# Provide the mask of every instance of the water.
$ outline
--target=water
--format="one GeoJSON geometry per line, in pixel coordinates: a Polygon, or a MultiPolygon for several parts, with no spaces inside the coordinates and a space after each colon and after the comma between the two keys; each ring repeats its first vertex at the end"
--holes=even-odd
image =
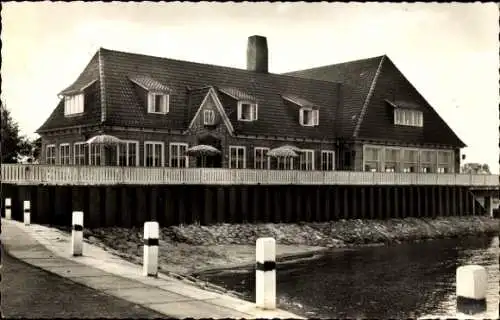
{"type": "MultiPolygon", "coordinates": [[[[455,273],[458,266],[466,264],[479,264],[487,268],[489,280],[488,309],[498,310],[499,275],[498,252],[498,237],[468,237],[470,238],[437,240],[418,243],[404,244],[382,247],[369,247],[350,251],[332,252],[320,259],[291,265],[278,266],[277,279],[278,307],[294,312],[305,317],[336,318],[398,318],[417,317],[430,314],[453,314],[455,310],[455,273]]],[[[243,294],[248,301],[255,301],[255,272],[223,272],[218,274],[200,275],[203,279],[243,294]]]]}

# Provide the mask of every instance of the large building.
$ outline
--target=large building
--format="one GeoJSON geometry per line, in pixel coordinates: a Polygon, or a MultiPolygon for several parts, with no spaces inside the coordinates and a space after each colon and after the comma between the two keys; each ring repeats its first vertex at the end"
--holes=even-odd
{"type": "Polygon", "coordinates": [[[202,166],[247,169],[340,170],[400,172],[458,173],[460,166],[460,149],[464,144],[386,55],[377,57],[282,74],[268,73],[268,48],[266,38],[252,35],[248,40],[246,70],[101,49],[96,53],[76,81],[60,93],[61,101],[38,131],[42,138],[42,163],[58,165],[97,165],[198,167],[202,166]],[[121,139],[114,145],[88,143],[90,138],[106,135],[121,139]]]}

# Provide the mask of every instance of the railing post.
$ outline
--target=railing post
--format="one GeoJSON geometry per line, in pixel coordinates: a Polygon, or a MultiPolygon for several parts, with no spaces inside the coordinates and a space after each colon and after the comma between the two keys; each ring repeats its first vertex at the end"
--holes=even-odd
{"type": "Polygon", "coordinates": [[[266,238],[258,238],[256,244],[256,307],[264,309],[276,309],[276,271],[275,248],[275,239],[270,237],[266,238]]]}
{"type": "Polygon", "coordinates": [[[6,198],[5,201],[5,217],[7,220],[11,220],[12,219],[11,212],[11,198],[6,198]]]}
{"type": "Polygon", "coordinates": [[[456,308],[457,313],[461,313],[469,315],[472,315],[485,312],[487,308],[486,303],[486,294],[488,286],[488,279],[486,270],[484,267],[477,265],[468,265],[457,268],[456,273],[456,288],[457,304],[456,308]]]}
{"type": "Polygon", "coordinates": [[[144,227],[144,241],[143,264],[143,272],[144,276],[152,276],[156,277],[158,272],[159,234],[159,226],[158,222],[145,222],[144,227]]]}
{"type": "Polygon", "coordinates": [[[31,221],[30,206],[30,202],[29,200],[25,200],[23,204],[24,218],[24,224],[28,226],[28,224],[29,226],[31,221]]]}
{"type": "Polygon", "coordinates": [[[83,223],[84,221],[83,216],[83,212],[79,211],[74,211],[72,215],[72,229],[71,246],[72,256],[81,256],[83,249],[83,223]]]}

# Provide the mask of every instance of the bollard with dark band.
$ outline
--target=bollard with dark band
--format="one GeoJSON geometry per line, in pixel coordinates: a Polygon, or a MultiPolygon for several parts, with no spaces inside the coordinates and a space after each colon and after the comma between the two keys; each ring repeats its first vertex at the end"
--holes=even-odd
{"type": "Polygon", "coordinates": [[[83,252],[83,212],[79,211],[75,211],[72,215],[72,229],[71,248],[73,256],[81,256],[83,252]]]}
{"type": "Polygon", "coordinates": [[[276,271],[275,248],[275,238],[258,238],[256,244],[256,306],[259,308],[272,310],[276,308],[276,271]]]}
{"type": "Polygon", "coordinates": [[[486,312],[487,305],[486,304],[486,295],[488,284],[487,273],[484,267],[477,265],[469,265],[457,268],[456,273],[456,285],[457,307],[457,313],[460,313],[468,315],[474,315],[480,313],[486,312]]]}
{"type": "Polygon", "coordinates": [[[30,202],[29,200],[25,200],[23,205],[24,217],[24,224],[26,225],[30,225],[31,220],[30,207],[30,202]]]}
{"type": "Polygon", "coordinates": [[[6,198],[5,201],[5,217],[7,220],[11,220],[12,219],[11,212],[11,198],[6,198]]]}
{"type": "Polygon", "coordinates": [[[158,222],[146,222],[144,226],[144,243],[143,266],[143,272],[144,276],[157,276],[158,272],[158,266],[159,226],[158,222]]]}

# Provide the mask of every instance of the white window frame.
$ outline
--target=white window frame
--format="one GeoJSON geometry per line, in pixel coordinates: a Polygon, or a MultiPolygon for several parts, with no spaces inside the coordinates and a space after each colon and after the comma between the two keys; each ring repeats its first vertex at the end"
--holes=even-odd
{"type": "MultiPolygon", "coordinates": [[[[236,146],[233,145],[229,146],[229,166],[227,166],[231,169],[242,169],[246,169],[246,147],[244,146],[236,146]],[[235,149],[237,150],[242,149],[243,151],[243,167],[241,168],[237,165],[237,166],[238,167],[234,168],[231,166],[233,158],[232,157],[232,150],[234,150],[235,149]]],[[[240,162],[237,156],[236,160],[236,164],[237,164],[240,162]]],[[[236,155],[238,155],[238,152],[236,152],[236,155]]]]}
{"type": "Polygon", "coordinates": [[[254,121],[258,120],[258,104],[253,102],[243,101],[238,101],[238,112],[237,110],[238,116],[238,120],[241,121],[254,121]],[[246,119],[242,117],[244,113],[243,112],[243,105],[250,105],[251,110],[250,113],[250,119],[246,119]]]}
{"type": "Polygon", "coordinates": [[[203,111],[203,124],[206,125],[211,125],[215,124],[215,111],[212,109],[207,109],[203,111]]]}
{"type": "Polygon", "coordinates": [[[270,157],[267,156],[267,152],[271,151],[270,150],[270,148],[264,147],[254,147],[254,169],[265,169],[269,170],[270,168],[270,157]],[[259,150],[264,151],[261,157],[261,159],[259,159],[259,164],[264,163],[266,163],[266,168],[263,168],[257,167],[257,151],[259,150]]]}
{"type": "Polygon", "coordinates": [[[290,157],[276,157],[276,169],[279,170],[294,170],[294,158],[290,157]]]}
{"type": "Polygon", "coordinates": [[[321,150],[321,170],[324,171],[334,171],[335,169],[335,151],[331,150],[321,150]],[[326,155],[327,160],[326,164],[324,160],[324,155],[326,155]],[[330,163],[328,162],[329,160],[327,159],[330,159],[330,163]],[[325,167],[325,163],[326,165],[326,170],[325,167]],[[331,170],[330,168],[331,166],[331,170]]]}
{"type": "Polygon", "coordinates": [[[436,172],[439,173],[445,173],[449,174],[454,173],[454,152],[451,150],[437,150],[437,156],[436,160],[437,168],[436,172]],[[445,163],[446,162],[440,162],[440,153],[445,153],[449,155],[449,162],[445,163]],[[448,170],[448,172],[445,172],[446,167],[448,170]]]}
{"type": "Polygon", "coordinates": [[[60,144],[59,145],[59,155],[58,159],[59,161],[59,165],[70,165],[71,163],[71,151],[70,144],[68,143],[62,143],[60,144]],[[63,153],[63,149],[64,147],[64,151],[63,153]],[[66,153],[67,150],[67,155],[66,153]]]}
{"type": "MultiPolygon", "coordinates": [[[[173,167],[172,163],[174,159],[174,154],[172,150],[176,147],[177,153],[181,146],[186,148],[185,149],[187,150],[189,146],[187,143],[173,142],[169,144],[169,166],[175,168],[182,168],[182,167],[178,165],[173,167]]],[[[175,159],[179,159],[183,157],[184,157],[185,164],[185,168],[189,168],[189,157],[186,155],[184,156],[176,154],[175,159]]]]}
{"type": "Polygon", "coordinates": [[[64,96],[64,116],[78,115],[83,113],[84,111],[84,106],[85,98],[83,93],[79,93],[81,94],[70,95],[64,96]]]}
{"type": "MultiPolygon", "coordinates": [[[[366,164],[369,163],[376,163],[376,168],[375,172],[381,172],[382,168],[383,163],[384,165],[383,158],[384,154],[385,156],[385,151],[383,146],[373,145],[363,145],[363,171],[367,172],[366,171],[366,164]],[[379,150],[378,151],[378,160],[367,160],[366,153],[367,155],[367,149],[372,149],[370,148],[379,150]]],[[[374,172],[373,170],[370,172],[374,172]]]]}
{"type": "Polygon", "coordinates": [[[319,124],[319,111],[318,109],[308,108],[301,108],[299,111],[299,120],[301,125],[311,127],[320,125],[319,124]],[[311,112],[311,122],[309,123],[305,123],[304,120],[304,112],[311,112]]]}
{"type": "Polygon", "coordinates": [[[158,141],[144,141],[144,152],[143,150],[144,156],[144,167],[147,167],[147,148],[148,145],[152,145],[153,155],[153,160],[154,158],[154,154],[155,146],[159,145],[161,146],[160,151],[160,165],[158,166],[153,165],[148,167],[163,167],[164,165],[164,142],[158,141]]]}
{"type": "Polygon", "coordinates": [[[299,169],[302,170],[307,171],[311,171],[315,170],[315,153],[313,149],[301,149],[301,152],[299,158],[299,169]],[[311,162],[307,162],[308,156],[306,155],[311,155],[311,162]]]}
{"type": "Polygon", "coordinates": [[[419,171],[419,164],[420,150],[422,149],[412,148],[401,148],[401,150],[400,155],[401,153],[400,162],[400,172],[405,173],[418,173],[419,171]],[[410,162],[406,161],[405,156],[405,152],[407,151],[411,151],[416,152],[416,157],[415,162],[410,162]],[[406,168],[406,164],[407,166],[408,164],[412,165],[415,167],[415,171],[413,172],[406,168]]]}
{"type": "Polygon", "coordinates": [[[89,165],[94,166],[102,166],[104,165],[103,156],[104,152],[103,151],[103,145],[97,144],[89,144],[88,149],[89,147],[89,153],[88,151],[89,157],[89,165]],[[94,148],[98,148],[99,152],[93,153],[94,148]],[[96,161],[95,161],[98,157],[99,159],[99,164],[96,164],[96,161]]]}
{"type": "Polygon", "coordinates": [[[402,171],[401,170],[401,156],[403,148],[399,147],[383,147],[382,156],[382,162],[381,160],[383,167],[383,172],[389,172],[393,173],[402,171]],[[389,161],[388,162],[387,159],[387,151],[392,151],[394,150],[398,151],[397,152],[397,157],[394,161],[390,161],[392,163],[395,163],[395,168],[391,170],[392,169],[388,169],[386,165],[389,161]]]}
{"type": "Polygon", "coordinates": [[[419,169],[419,173],[437,173],[437,160],[438,162],[437,155],[437,150],[433,149],[419,149],[419,163],[418,167],[419,169]],[[422,159],[423,159],[422,154],[424,152],[430,152],[434,160],[430,162],[431,172],[428,172],[424,171],[424,166],[423,168],[424,163],[426,166],[430,163],[428,162],[423,162],[422,159]]]}
{"type": "Polygon", "coordinates": [[[423,112],[419,110],[415,110],[398,108],[394,110],[394,124],[397,125],[417,127],[423,127],[423,112]]]}
{"type": "Polygon", "coordinates": [[[126,144],[125,155],[125,165],[121,165],[124,166],[133,166],[131,165],[129,164],[130,156],[130,149],[129,145],[134,143],[136,152],[135,157],[135,164],[134,166],[139,166],[139,141],[135,140],[122,140],[122,143],[118,144],[116,152],[117,152],[117,165],[120,166],[120,162],[121,150],[122,144],[126,144]]]}
{"type": "Polygon", "coordinates": [[[160,92],[148,92],[148,113],[157,114],[167,114],[169,111],[169,105],[170,95],[166,93],[160,92]],[[156,111],[155,110],[156,96],[161,96],[162,98],[162,107],[160,112],[156,111]]]}
{"type": "Polygon", "coordinates": [[[48,144],[50,145],[46,145],[46,155],[45,160],[46,164],[51,165],[55,165],[56,163],[57,156],[56,155],[56,145],[54,144],[48,144]],[[49,149],[53,150],[52,155],[49,156],[49,149]]]}
{"type": "Polygon", "coordinates": [[[84,142],[75,142],[73,145],[73,165],[87,165],[88,161],[88,157],[86,155],[89,149],[88,143],[84,142]],[[83,155],[79,152],[77,154],[77,148],[80,152],[81,150],[81,146],[84,146],[83,151],[84,149],[83,155]],[[77,160],[77,159],[81,160],[83,157],[83,164],[78,161],[77,160]]]}

